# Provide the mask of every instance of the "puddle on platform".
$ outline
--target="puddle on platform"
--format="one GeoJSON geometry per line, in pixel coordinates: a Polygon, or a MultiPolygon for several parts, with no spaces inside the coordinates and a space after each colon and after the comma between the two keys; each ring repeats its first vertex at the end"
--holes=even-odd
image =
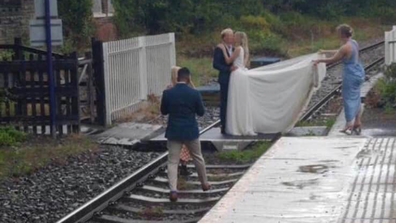
{"type": "Polygon", "coordinates": [[[287,182],[283,182],[282,184],[286,186],[295,187],[299,189],[304,189],[306,187],[316,185],[319,183],[317,181],[320,179],[312,179],[310,180],[302,180],[287,182]]]}
{"type": "Polygon", "coordinates": [[[383,155],[383,151],[369,150],[361,150],[357,155],[356,157],[359,159],[368,158],[372,157],[379,156],[383,155]]]}
{"type": "Polygon", "coordinates": [[[300,172],[311,173],[319,174],[323,174],[329,171],[329,167],[328,166],[319,164],[320,165],[312,165],[300,166],[299,169],[300,172]]]}

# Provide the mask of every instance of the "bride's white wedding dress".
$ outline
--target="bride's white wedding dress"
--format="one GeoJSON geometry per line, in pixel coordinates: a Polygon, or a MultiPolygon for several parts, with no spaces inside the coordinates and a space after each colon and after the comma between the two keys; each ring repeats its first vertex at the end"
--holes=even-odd
{"type": "Polygon", "coordinates": [[[244,63],[244,53],[242,48],[240,54],[235,60],[233,64],[239,68],[231,74],[229,86],[227,111],[226,120],[226,134],[241,136],[255,135],[257,133],[284,133],[290,131],[306,108],[311,98],[313,91],[318,88],[326,73],[326,68],[325,64],[320,64],[313,66],[312,60],[317,59],[324,56],[318,54],[314,54],[303,56],[250,70],[246,69],[244,63]]]}
{"type": "Polygon", "coordinates": [[[253,127],[253,123],[250,105],[250,100],[248,100],[249,94],[249,82],[247,74],[248,71],[244,64],[244,50],[245,49],[241,48],[240,54],[234,61],[233,65],[239,68],[231,73],[229,85],[226,121],[226,133],[233,135],[255,135],[253,127]]]}

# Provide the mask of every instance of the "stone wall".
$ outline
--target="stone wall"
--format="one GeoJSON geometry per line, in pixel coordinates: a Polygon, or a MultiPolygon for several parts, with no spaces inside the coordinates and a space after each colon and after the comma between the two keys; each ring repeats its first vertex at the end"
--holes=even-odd
{"type": "Polygon", "coordinates": [[[13,43],[13,39],[17,37],[21,37],[28,40],[29,32],[29,20],[34,18],[34,0],[0,0],[0,44],[13,43]]]}

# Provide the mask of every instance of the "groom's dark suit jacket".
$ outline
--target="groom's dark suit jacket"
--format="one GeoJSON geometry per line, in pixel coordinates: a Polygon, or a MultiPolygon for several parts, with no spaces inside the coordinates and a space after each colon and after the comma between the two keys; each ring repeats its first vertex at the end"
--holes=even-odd
{"type": "Polygon", "coordinates": [[[178,83],[172,88],[164,91],[163,93],[161,105],[161,112],[164,116],[169,114],[168,123],[165,136],[168,140],[183,141],[190,141],[199,138],[199,132],[198,125],[196,119],[196,115],[200,116],[204,116],[204,107],[202,99],[200,93],[196,90],[183,83],[178,83]]]}
{"type": "Polygon", "coordinates": [[[225,131],[226,119],[226,115],[228,96],[228,88],[230,80],[231,70],[230,71],[231,65],[230,63],[230,65],[226,63],[222,49],[218,47],[216,47],[214,52],[213,63],[213,67],[219,71],[218,81],[220,85],[220,117],[222,129],[222,133],[223,132],[225,131]]]}
{"type": "Polygon", "coordinates": [[[224,57],[222,49],[221,49],[218,47],[216,47],[214,53],[213,63],[213,67],[219,71],[218,82],[221,84],[227,84],[229,83],[231,71],[230,70],[232,64],[227,64],[224,57]]]}

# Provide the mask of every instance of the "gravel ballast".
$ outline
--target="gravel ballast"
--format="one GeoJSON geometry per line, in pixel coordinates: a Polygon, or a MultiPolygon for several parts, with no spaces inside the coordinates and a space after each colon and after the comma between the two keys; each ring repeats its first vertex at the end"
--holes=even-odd
{"type": "Polygon", "coordinates": [[[106,147],[102,146],[96,152],[86,152],[82,154],[70,157],[63,163],[53,163],[43,168],[28,176],[16,178],[10,178],[0,182],[0,200],[2,205],[0,207],[0,222],[5,223],[23,223],[21,222],[38,223],[55,222],[69,213],[76,209],[119,181],[149,162],[159,155],[159,153],[147,152],[139,152],[117,147],[106,147]]]}

